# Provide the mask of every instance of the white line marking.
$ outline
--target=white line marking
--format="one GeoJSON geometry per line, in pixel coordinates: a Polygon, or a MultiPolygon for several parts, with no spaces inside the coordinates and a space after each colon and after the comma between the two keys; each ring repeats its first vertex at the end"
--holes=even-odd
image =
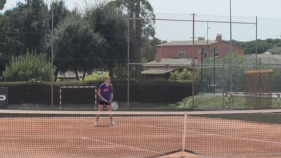
{"type": "Polygon", "coordinates": [[[104,143],[112,145],[115,145],[127,148],[138,150],[149,152],[160,154],[160,152],[158,152],[150,150],[139,148],[125,145],[114,143],[109,142],[96,139],[85,137],[75,137],[77,138],[89,140],[91,140],[104,143]]]}
{"type": "Polygon", "coordinates": [[[184,130],[172,128],[166,127],[162,127],[150,125],[140,124],[140,126],[142,126],[154,128],[167,129],[177,131],[181,131],[181,132],[184,130]]]}
{"type": "Polygon", "coordinates": [[[239,139],[253,141],[265,143],[268,143],[281,145],[281,142],[268,141],[259,139],[249,138],[239,137],[224,135],[220,134],[208,133],[204,132],[200,132],[189,130],[188,130],[189,132],[196,133],[204,135],[217,136],[223,137],[227,137],[237,139],[239,139]]]}
{"type": "MultiPolygon", "coordinates": [[[[281,142],[268,141],[259,139],[250,138],[238,137],[226,135],[218,134],[207,132],[200,132],[187,129],[187,132],[196,133],[201,134],[205,136],[215,136],[226,137],[236,139],[240,139],[244,140],[253,141],[265,143],[276,144],[281,145],[281,142]]],[[[160,127],[151,125],[139,124],[142,126],[154,128],[159,128],[172,130],[179,131],[183,131],[183,130],[171,128],[165,127],[160,127]]]]}

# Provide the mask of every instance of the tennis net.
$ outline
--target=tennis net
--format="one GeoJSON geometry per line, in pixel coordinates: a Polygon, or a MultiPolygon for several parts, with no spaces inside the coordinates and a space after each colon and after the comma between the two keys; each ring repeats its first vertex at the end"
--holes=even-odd
{"type": "Polygon", "coordinates": [[[112,157],[116,158],[133,157],[141,158],[152,157],[158,157],[172,153],[183,151],[199,155],[214,156],[273,155],[281,155],[281,110],[258,110],[236,111],[166,112],[107,112],[85,111],[30,111],[4,110],[0,111],[0,158],[21,157],[51,157],[55,158],[70,157],[96,157],[105,158],[112,157]],[[107,114],[113,114],[116,125],[112,127],[107,114]],[[96,114],[100,114],[98,126],[94,126],[96,114]]]}

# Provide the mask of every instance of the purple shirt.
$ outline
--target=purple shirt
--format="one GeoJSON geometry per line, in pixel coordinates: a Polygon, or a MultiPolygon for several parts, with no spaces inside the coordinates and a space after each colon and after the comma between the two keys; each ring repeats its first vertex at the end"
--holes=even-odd
{"type": "MultiPolygon", "coordinates": [[[[107,100],[108,101],[110,101],[111,97],[111,93],[115,92],[114,91],[113,86],[111,84],[107,87],[105,83],[102,83],[99,88],[101,91],[101,96],[107,100]]],[[[99,100],[102,101],[101,97],[99,100]]]]}

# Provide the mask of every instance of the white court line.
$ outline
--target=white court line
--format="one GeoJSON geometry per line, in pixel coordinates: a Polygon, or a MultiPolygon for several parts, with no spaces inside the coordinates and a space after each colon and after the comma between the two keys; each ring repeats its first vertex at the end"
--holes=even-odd
{"type": "MultiPolygon", "coordinates": [[[[268,141],[259,139],[248,138],[240,137],[230,136],[221,134],[217,134],[208,132],[203,132],[195,131],[187,129],[187,132],[195,133],[204,135],[205,136],[213,136],[226,137],[236,139],[240,139],[244,140],[253,141],[264,143],[274,144],[281,145],[281,142],[268,141]]],[[[88,138],[86,137],[81,137],[79,138],[81,139],[88,139],[92,140],[109,144],[114,145],[116,145],[133,149],[141,150],[149,152],[158,153],[160,153],[155,151],[143,149],[141,148],[137,148],[120,144],[112,143],[100,140],[88,138]]],[[[172,128],[166,127],[161,127],[152,125],[140,124],[138,125],[143,126],[153,128],[167,129],[176,131],[180,131],[182,132],[184,130],[172,128]]],[[[31,136],[29,135],[19,135],[22,136],[31,136]]],[[[73,138],[78,138],[80,137],[75,137],[73,138]]],[[[69,138],[71,137],[67,137],[65,138],[69,138]]],[[[14,134],[13,136],[15,136],[14,134]]],[[[46,137],[45,135],[44,137],[46,137]]],[[[54,138],[56,138],[55,136],[54,138]]]]}
{"type": "Polygon", "coordinates": [[[85,137],[77,137],[75,138],[81,139],[92,140],[98,142],[107,143],[105,144],[115,145],[127,148],[138,150],[149,152],[160,154],[160,152],[158,152],[150,150],[139,148],[125,145],[114,143],[109,142],[96,139],[85,137]]]}
{"type": "MultiPolygon", "coordinates": [[[[281,142],[268,141],[259,139],[247,138],[241,137],[237,137],[225,135],[212,133],[206,132],[202,132],[190,130],[187,129],[187,132],[195,133],[204,135],[205,136],[214,136],[227,137],[237,139],[239,139],[253,141],[265,143],[276,144],[281,145],[281,142]]],[[[143,126],[153,128],[167,129],[175,131],[180,131],[182,132],[183,130],[172,128],[165,127],[161,127],[150,125],[140,124],[140,126],[143,126]]],[[[28,135],[12,135],[15,137],[45,137],[46,139],[46,135],[32,135],[26,134],[28,135]]],[[[53,136],[48,135],[48,136],[53,138],[57,138],[57,135],[51,135],[53,136]]],[[[145,150],[147,149],[144,149],[139,148],[137,149],[145,150]]],[[[110,142],[104,142],[105,143],[111,144],[110,143],[110,142]]],[[[86,138],[88,137],[83,137],[80,139],[86,138]]],[[[96,140],[95,138],[96,141],[100,141],[102,142],[101,140],[96,140]]],[[[66,137],[66,139],[68,138],[72,138],[70,137],[66,137]]],[[[149,150],[148,150],[148,151],[152,152],[149,150]]],[[[76,138],[78,137],[73,137],[76,138]]],[[[121,143],[120,145],[122,146],[121,143]]],[[[133,146],[132,148],[134,148],[133,146]]],[[[155,152],[154,150],[153,152],[155,152]]]]}
{"type": "MultiPolygon", "coordinates": [[[[150,150],[139,148],[125,145],[114,143],[109,142],[96,139],[85,137],[61,137],[58,139],[77,139],[92,140],[98,142],[107,143],[105,144],[115,145],[127,148],[138,150],[149,152],[160,154],[160,152],[158,152],[150,150]]],[[[18,136],[25,137],[25,135],[12,135],[16,137],[18,136]]],[[[27,135],[30,137],[34,137],[34,135],[27,135]]],[[[46,137],[46,135],[41,135],[43,136],[39,136],[42,137],[46,137]]],[[[54,137],[52,138],[56,139],[59,137],[54,137]]]]}
{"type": "Polygon", "coordinates": [[[239,137],[224,135],[220,134],[208,133],[204,132],[200,132],[189,130],[188,130],[189,132],[202,134],[203,135],[210,135],[223,137],[227,137],[237,139],[239,139],[253,141],[265,143],[276,144],[281,145],[281,142],[268,141],[259,139],[249,138],[239,137]]]}
{"type": "Polygon", "coordinates": [[[140,124],[140,126],[151,127],[152,128],[156,128],[167,129],[177,131],[182,131],[184,130],[172,128],[166,127],[162,127],[150,125],[140,124]]]}
{"type": "MultiPolygon", "coordinates": [[[[207,135],[212,136],[229,137],[227,138],[239,139],[253,141],[265,143],[276,144],[281,145],[281,142],[268,141],[259,139],[250,138],[238,137],[225,135],[212,133],[206,132],[200,132],[194,131],[187,129],[187,133],[188,132],[201,134],[205,136],[207,135]]],[[[141,126],[144,126],[154,128],[159,128],[173,130],[178,131],[182,131],[184,130],[170,128],[166,127],[161,127],[150,125],[141,124],[141,126]]]]}

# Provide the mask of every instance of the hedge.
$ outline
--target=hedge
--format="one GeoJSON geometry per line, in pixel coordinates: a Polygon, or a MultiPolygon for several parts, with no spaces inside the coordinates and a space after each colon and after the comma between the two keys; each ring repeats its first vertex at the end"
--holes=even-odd
{"type": "MultiPolygon", "coordinates": [[[[130,102],[151,103],[174,103],[180,101],[184,98],[192,95],[192,84],[189,82],[183,82],[157,81],[130,81],[130,102]]],[[[25,104],[29,103],[32,104],[51,104],[51,83],[29,82],[0,82],[0,87],[8,87],[9,93],[9,104],[25,104]]],[[[94,104],[94,91],[91,89],[63,89],[62,94],[62,100],[63,104],[94,104]]],[[[113,81],[112,83],[115,91],[114,96],[114,100],[121,102],[127,102],[127,81],[113,81]]],[[[59,86],[64,85],[70,85],[83,86],[87,85],[98,86],[103,82],[55,82],[54,85],[54,104],[59,105],[59,86]]],[[[198,93],[196,86],[195,92],[198,93]]]]}

